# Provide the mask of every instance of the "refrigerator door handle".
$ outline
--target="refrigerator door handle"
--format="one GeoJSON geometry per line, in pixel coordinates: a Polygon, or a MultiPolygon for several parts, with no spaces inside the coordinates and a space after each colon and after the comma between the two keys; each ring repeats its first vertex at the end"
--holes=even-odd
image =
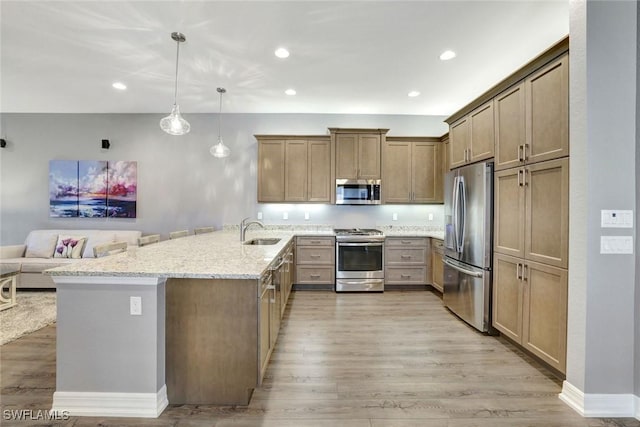
{"type": "Polygon", "coordinates": [[[446,259],[445,260],[444,258],[443,263],[452,268],[460,272],[473,277],[479,278],[483,277],[483,273],[479,272],[475,272],[458,266],[458,265],[452,263],[446,259]]]}
{"type": "Polygon", "coordinates": [[[457,211],[458,207],[457,205],[458,199],[457,201],[458,193],[458,181],[459,177],[454,175],[454,179],[452,193],[452,214],[453,230],[454,250],[458,253],[458,216],[457,211]]]}
{"type": "Polygon", "coordinates": [[[465,228],[466,209],[465,200],[465,185],[464,178],[460,176],[457,183],[456,213],[457,219],[456,221],[457,225],[457,230],[456,234],[457,240],[456,242],[457,246],[457,252],[462,254],[464,248],[465,228]]]}

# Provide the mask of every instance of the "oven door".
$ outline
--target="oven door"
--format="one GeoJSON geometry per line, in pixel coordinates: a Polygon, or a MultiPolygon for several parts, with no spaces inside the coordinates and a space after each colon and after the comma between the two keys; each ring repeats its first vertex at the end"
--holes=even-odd
{"type": "Polygon", "coordinates": [[[384,279],[384,257],[383,242],[337,242],[336,247],[336,278],[345,278],[364,279],[371,278],[384,279]]]}

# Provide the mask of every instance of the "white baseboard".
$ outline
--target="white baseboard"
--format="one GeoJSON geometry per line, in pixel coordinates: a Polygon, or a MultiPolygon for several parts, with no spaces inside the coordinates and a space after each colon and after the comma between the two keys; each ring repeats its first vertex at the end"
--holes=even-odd
{"type": "Polygon", "coordinates": [[[66,413],[73,416],[103,416],[126,417],[157,418],[168,405],[167,390],[165,385],[156,393],[124,393],[102,392],[55,392],[53,396],[52,413],[66,413]]]}
{"type": "Polygon", "coordinates": [[[577,412],[584,417],[615,418],[619,417],[624,418],[634,417],[640,419],[640,398],[632,394],[586,394],[579,389],[568,382],[564,380],[562,392],[558,395],[560,399],[577,412]]]}

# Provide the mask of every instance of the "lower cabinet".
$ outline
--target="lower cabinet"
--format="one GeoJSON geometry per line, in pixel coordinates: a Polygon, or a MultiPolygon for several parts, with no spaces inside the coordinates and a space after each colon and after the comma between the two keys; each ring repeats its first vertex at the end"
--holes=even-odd
{"type": "Polygon", "coordinates": [[[304,236],[300,236],[296,238],[295,263],[295,283],[303,285],[316,285],[324,287],[335,284],[335,238],[331,236],[314,237],[304,236]]]}
{"type": "Polygon", "coordinates": [[[444,257],[443,240],[435,239],[431,238],[431,272],[432,270],[431,282],[432,286],[440,292],[442,293],[444,289],[443,287],[444,279],[444,274],[443,255],[444,257]]]}
{"type": "Polygon", "coordinates": [[[566,373],[566,360],[568,277],[568,270],[494,252],[493,297],[493,326],[507,337],[519,344],[560,372],[566,373]]]}
{"type": "Polygon", "coordinates": [[[429,239],[425,237],[387,237],[385,241],[385,257],[384,261],[385,271],[385,286],[389,289],[393,289],[394,286],[409,285],[425,285],[429,283],[428,276],[428,255],[430,247],[429,239]]]}

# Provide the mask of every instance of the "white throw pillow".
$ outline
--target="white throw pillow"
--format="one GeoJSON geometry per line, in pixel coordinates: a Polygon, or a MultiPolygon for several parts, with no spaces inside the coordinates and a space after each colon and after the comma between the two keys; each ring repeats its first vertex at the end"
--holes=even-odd
{"type": "Polygon", "coordinates": [[[82,257],[83,250],[86,243],[87,238],[84,236],[75,236],[59,235],[55,247],[54,258],[69,258],[78,259],[82,257]]]}
{"type": "Polygon", "coordinates": [[[52,258],[54,254],[55,249],[58,236],[54,234],[47,236],[43,236],[37,239],[33,239],[29,242],[25,252],[25,258],[52,258]]]}

